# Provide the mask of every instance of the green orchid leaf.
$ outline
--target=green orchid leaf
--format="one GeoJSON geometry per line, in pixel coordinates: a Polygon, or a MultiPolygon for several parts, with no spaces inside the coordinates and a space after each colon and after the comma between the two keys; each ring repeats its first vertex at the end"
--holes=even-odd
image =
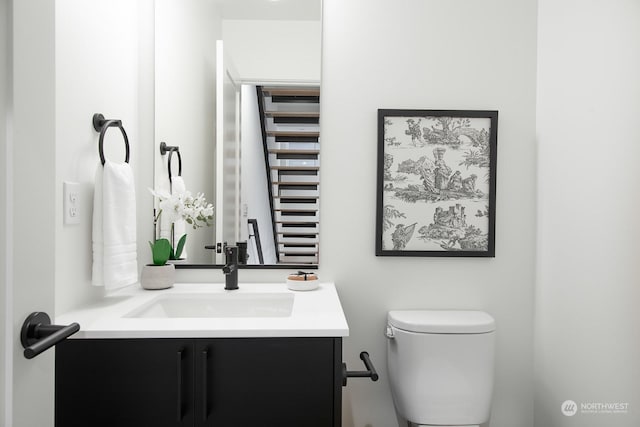
{"type": "Polygon", "coordinates": [[[186,241],[187,235],[185,234],[179,239],[175,252],[175,259],[179,259],[182,254],[186,241]]]}
{"type": "Polygon", "coordinates": [[[154,242],[149,242],[151,247],[152,252],[153,262],[156,265],[164,265],[170,257],[171,251],[171,245],[168,239],[159,239],[154,242]]]}

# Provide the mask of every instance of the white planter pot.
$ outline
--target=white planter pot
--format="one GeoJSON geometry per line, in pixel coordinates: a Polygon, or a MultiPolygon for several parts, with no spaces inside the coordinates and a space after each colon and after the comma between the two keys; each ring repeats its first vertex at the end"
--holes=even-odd
{"type": "Polygon", "coordinates": [[[148,264],[143,267],[141,275],[140,284],[144,289],[153,290],[167,289],[173,286],[175,282],[175,268],[173,264],[168,264],[160,266],[148,264]]]}
{"type": "Polygon", "coordinates": [[[170,264],[185,264],[187,263],[187,259],[185,258],[179,258],[181,259],[171,260],[167,260],[167,263],[170,264]]]}

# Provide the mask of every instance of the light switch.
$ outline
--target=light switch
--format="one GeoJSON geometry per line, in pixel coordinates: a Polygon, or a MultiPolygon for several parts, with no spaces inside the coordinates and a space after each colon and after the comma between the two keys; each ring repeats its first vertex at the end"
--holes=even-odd
{"type": "Polygon", "coordinates": [[[81,214],[79,206],[80,206],[80,184],[73,182],[63,182],[63,194],[64,224],[67,225],[71,225],[80,224],[81,214]]]}

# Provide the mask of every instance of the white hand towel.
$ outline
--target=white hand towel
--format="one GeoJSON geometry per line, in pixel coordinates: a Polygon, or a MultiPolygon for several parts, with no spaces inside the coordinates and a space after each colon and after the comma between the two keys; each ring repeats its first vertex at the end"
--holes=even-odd
{"type": "Polygon", "coordinates": [[[93,239],[93,284],[97,286],[104,286],[107,291],[113,290],[138,282],[136,232],[136,201],[133,171],[128,163],[116,164],[107,160],[103,167],[97,167],[94,198],[93,239]]]}
{"type": "MultiPolygon", "coordinates": [[[[182,194],[186,192],[186,187],[183,178],[180,176],[172,176],[171,191],[172,194],[182,194]]],[[[186,222],[182,219],[178,219],[174,224],[174,228],[175,244],[177,244],[179,240],[186,232],[186,222]]],[[[186,259],[187,257],[186,245],[182,252],[180,256],[181,259],[186,259]]]]}
{"type": "MultiPolygon", "coordinates": [[[[170,216],[166,213],[162,213],[158,219],[159,223],[159,234],[158,238],[163,238],[171,240],[171,225],[170,216]]],[[[158,193],[166,195],[171,194],[170,185],[167,174],[159,174],[162,175],[158,177],[156,185],[156,190],[158,193]]],[[[163,162],[163,167],[166,171],[166,158],[163,162]]]]}

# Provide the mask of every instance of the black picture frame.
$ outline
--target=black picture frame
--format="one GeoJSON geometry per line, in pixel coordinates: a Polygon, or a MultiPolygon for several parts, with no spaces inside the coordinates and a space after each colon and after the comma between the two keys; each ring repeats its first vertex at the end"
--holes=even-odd
{"type": "Polygon", "coordinates": [[[378,157],[376,235],[376,256],[453,257],[495,257],[496,178],[498,110],[426,110],[378,109],[378,157]]]}

